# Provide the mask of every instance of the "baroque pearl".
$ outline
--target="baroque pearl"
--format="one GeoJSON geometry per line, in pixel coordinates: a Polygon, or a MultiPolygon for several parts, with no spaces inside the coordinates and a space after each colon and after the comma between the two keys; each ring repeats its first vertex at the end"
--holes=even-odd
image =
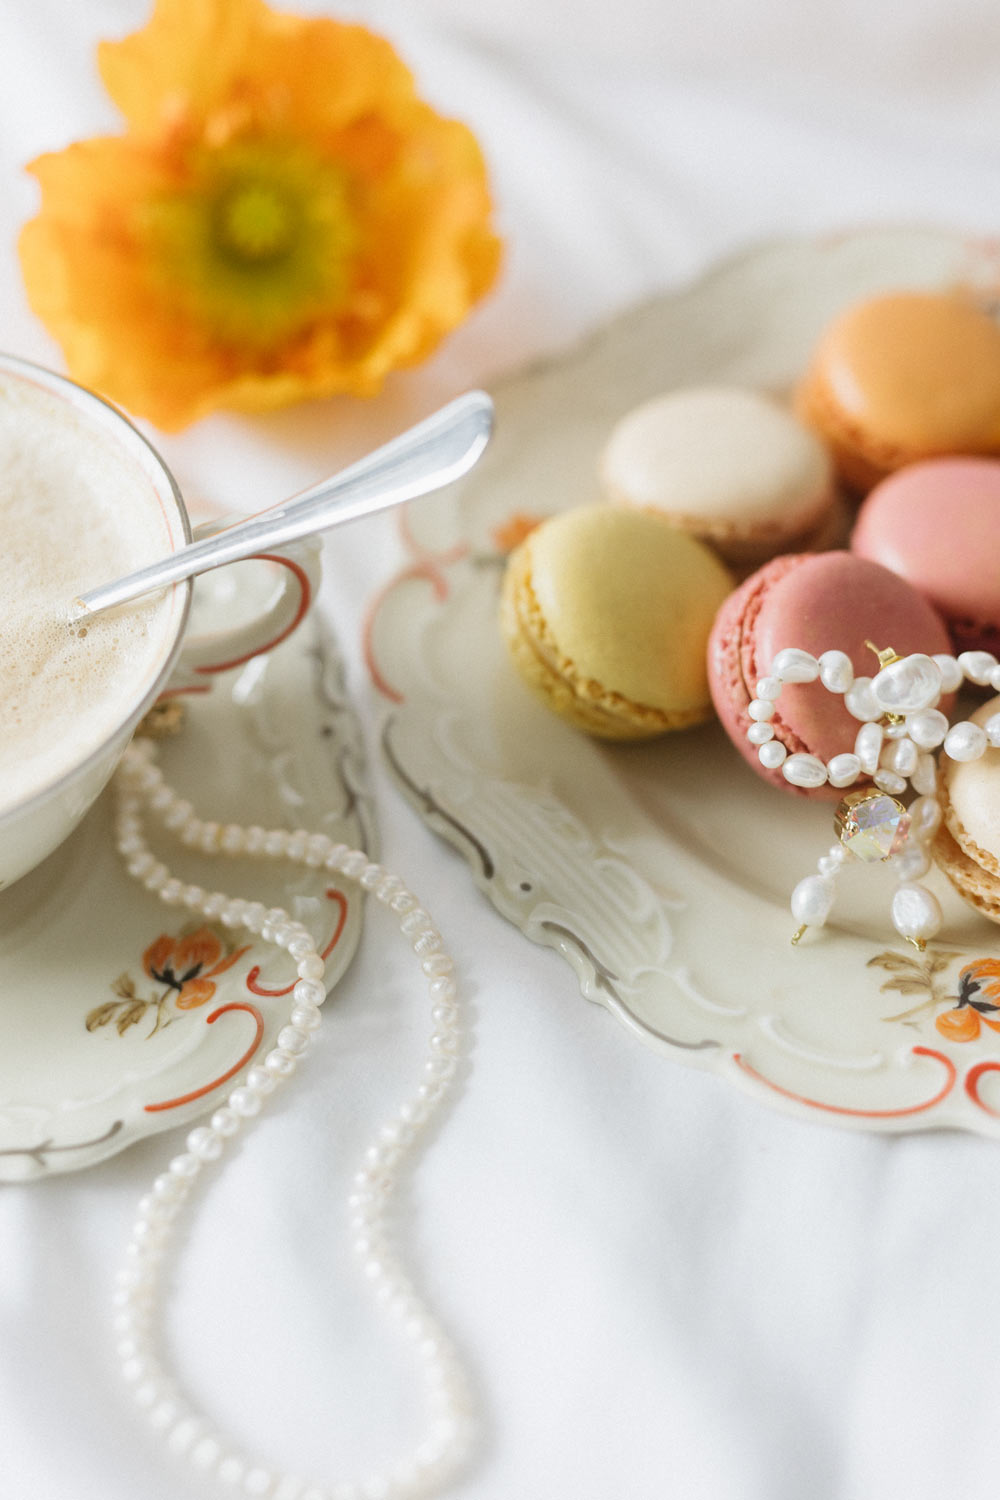
{"type": "Polygon", "coordinates": [[[875,698],[872,689],[872,678],[863,676],[856,677],[851,687],[844,695],[845,706],[854,718],[863,721],[872,721],[880,718],[884,711],[875,698]]]}
{"type": "Polygon", "coordinates": [[[916,745],[907,735],[884,744],[880,759],[882,766],[908,779],[916,768],[919,753],[916,745]]]}
{"type": "Polygon", "coordinates": [[[855,740],[854,752],[859,761],[861,772],[867,776],[874,773],[878,765],[884,737],[882,726],[875,722],[864,723],[858,733],[855,740]]]}
{"type": "Polygon", "coordinates": [[[846,752],[833,757],[828,764],[828,777],[831,785],[838,788],[847,787],[856,781],[861,771],[861,764],[859,756],[855,753],[846,752]]]}
{"type": "Polygon", "coordinates": [[[935,759],[929,752],[923,751],[918,755],[916,765],[910,777],[910,781],[914,791],[921,795],[934,795],[937,788],[937,771],[935,759]]]}
{"type": "Polygon", "coordinates": [[[925,886],[907,880],[898,886],[893,897],[891,911],[893,923],[900,935],[920,946],[939,931],[943,918],[941,909],[936,897],[925,886]]]}
{"type": "Polygon", "coordinates": [[[758,747],[758,757],[761,764],[767,769],[771,770],[778,769],[787,757],[786,747],[779,740],[773,739],[758,747]]]}
{"type": "Polygon", "coordinates": [[[974,650],[961,653],[957,659],[959,667],[967,680],[978,686],[990,685],[992,676],[998,665],[996,656],[988,652],[974,650]]]}
{"type": "Polygon", "coordinates": [[[824,687],[830,692],[840,694],[847,692],[854,682],[854,671],[850,657],[844,652],[837,650],[831,650],[823,653],[819,658],[820,679],[824,687]]]}
{"type": "Polygon", "coordinates": [[[809,875],[798,882],[792,893],[791,900],[791,913],[796,922],[806,926],[819,926],[824,924],[833,904],[835,896],[835,887],[833,878],[827,874],[809,875]]]}
{"type": "Polygon", "coordinates": [[[752,723],[747,732],[747,739],[752,745],[759,746],[765,744],[774,738],[774,729],[770,723],[762,721],[752,723]]]}
{"type": "Polygon", "coordinates": [[[927,655],[916,653],[883,667],[871,682],[872,694],[882,711],[900,714],[914,713],[932,708],[939,699],[942,689],[942,673],[936,662],[927,655]]]}
{"type": "Polygon", "coordinates": [[[906,724],[907,734],[920,749],[931,750],[942,744],[948,731],[949,725],[947,718],[939,709],[928,709],[907,717],[906,724]]]}
{"type": "Polygon", "coordinates": [[[819,663],[816,657],[806,651],[795,648],[785,648],[777,653],[771,665],[771,675],[780,678],[783,683],[808,683],[816,680],[820,671],[819,663]]]}
{"type": "Polygon", "coordinates": [[[827,768],[824,762],[816,756],[800,752],[787,757],[781,767],[782,775],[792,785],[807,789],[817,788],[825,784],[827,777],[827,768]]]}
{"type": "Polygon", "coordinates": [[[906,790],[906,778],[887,768],[881,766],[874,774],[872,779],[876,787],[893,796],[900,796],[906,790]]]}
{"type": "Polygon", "coordinates": [[[946,654],[935,654],[932,659],[938,667],[941,673],[943,694],[956,692],[961,685],[962,679],[962,670],[956,658],[946,654]]]}
{"type": "Polygon", "coordinates": [[[944,751],[952,759],[959,762],[966,762],[980,758],[988,747],[989,742],[985,730],[971,721],[963,721],[949,728],[944,740],[944,751]]]}

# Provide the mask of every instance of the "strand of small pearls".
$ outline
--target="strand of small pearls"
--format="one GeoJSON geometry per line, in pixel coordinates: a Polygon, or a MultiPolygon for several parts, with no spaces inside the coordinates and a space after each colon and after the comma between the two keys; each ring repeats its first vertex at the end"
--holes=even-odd
{"type": "Polygon", "coordinates": [[[400,880],[360,852],[321,835],[205,822],[164,781],[149,739],[131,745],[116,775],[116,843],[130,874],[167,904],[181,906],[232,928],[241,927],[288,951],[298,970],[289,1020],[260,1064],[252,1067],[207,1124],[191,1129],[185,1145],[141,1200],[115,1293],[115,1329],[122,1372],[136,1403],[171,1450],[220,1483],[220,1489],[261,1500],[414,1500],[440,1491],[467,1461],[473,1435],[471,1385],[448,1335],[426,1307],[389,1242],[385,1215],[399,1171],[438,1110],[457,1071],[460,1033],[453,965],[430,918],[400,880]],[[208,851],[285,858],[350,877],[395,914],[418,957],[429,988],[434,1026],[422,1083],[367,1149],[347,1204],[353,1247],[376,1298],[419,1357],[430,1417],[430,1430],[411,1456],[364,1481],[322,1486],[258,1463],[193,1407],[160,1362],[154,1332],[159,1285],[177,1220],[203,1170],[261,1109],[266,1097],[291,1077],[308,1050],[321,1019],[324,963],[308,930],[285,911],[184,884],[156,859],[144,840],[141,813],[145,804],[186,844],[208,851]]]}
{"type": "Polygon", "coordinates": [[[873,677],[855,676],[849,656],[835,649],[816,656],[794,647],[778,652],[767,676],[759,680],[748,710],[751,721],[747,735],[765,769],[779,770],[790,785],[812,790],[828,783],[837,788],[847,788],[866,775],[882,790],[899,796],[908,780],[921,795],[932,795],[937,781],[932,752],[940,747],[956,762],[979,759],[990,747],[1000,747],[1000,713],[992,715],[982,727],[968,720],[951,725],[935,705],[942,693],[956,692],[963,680],[1000,691],[1000,665],[993,653],[972,650],[959,655],[911,656],[892,662],[873,677]],[[826,762],[811,753],[789,751],[776,737],[771,720],[784,685],[791,683],[809,683],[817,680],[832,693],[841,694],[850,713],[862,723],[852,752],[840,753],[826,762]],[[877,721],[889,714],[898,714],[901,721],[884,727],[877,721]]]}

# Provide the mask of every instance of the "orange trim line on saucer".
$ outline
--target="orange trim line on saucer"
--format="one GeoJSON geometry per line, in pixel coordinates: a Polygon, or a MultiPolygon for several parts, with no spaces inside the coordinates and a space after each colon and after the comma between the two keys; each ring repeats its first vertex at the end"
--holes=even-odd
{"type": "Polygon", "coordinates": [[[996,1118],[1000,1118],[1000,1111],[985,1103],[979,1094],[979,1080],[984,1073],[991,1071],[1000,1071],[1000,1061],[985,1061],[977,1064],[970,1069],[964,1080],[964,1086],[967,1094],[974,1103],[988,1114],[996,1118]]]}
{"type": "Polygon", "coordinates": [[[257,554],[254,559],[274,562],[291,570],[297,578],[301,592],[299,606],[291,622],[273,640],[251,650],[238,657],[216,664],[199,666],[194,669],[199,674],[212,674],[231,669],[273,649],[282,642],[295,630],[309,608],[311,601],[311,588],[307,574],[301,566],[289,558],[276,554],[257,554]]]}
{"type": "Polygon", "coordinates": [[[430,583],[437,601],[442,602],[448,597],[448,587],[444,574],[430,559],[419,561],[407,566],[389,578],[386,582],[371,598],[365,611],[362,624],[362,637],[363,657],[374,685],[384,697],[395,703],[403,703],[403,694],[389,683],[382,673],[376,661],[373,639],[376,618],[386,599],[396,588],[409,581],[424,580],[430,583]]]}
{"type": "MultiPolygon", "coordinates": [[[[788,1089],[771,1081],[753,1067],[738,1053],[733,1053],[733,1059],[743,1071],[778,1094],[816,1109],[831,1113],[861,1118],[892,1118],[912,1115],[928,1110],[940,1102],[949,1094],[955,1083],[957,1072],[955,1065],[945,1054],[922,1046],[915,1046],[912,1050],[913,1055],[932,1057],[944,1065],[947,1074],[944,1086],[930,1099],[916,1105],[892,1109],[865,1110],[818,1101],[788,1089]]],[[[1000,1068],[1000,1064],[985,1064],[980,1067],[994,1066],[1000,1068]]],[[[965,1086],[969,1090],[969,1079],[965,1086]]]]}
{"type": "Polygon", "coordinates": [[[448,596],[448,584],[444,569],[464,559],[470,552],[469,543],[461,542],[436,552],[420,543],[414,536],[409,523],[409,506],[403,506],[398,512],[398,529],[403,546],[414,560],[388,579],[369,600],[362,622],[362,642],[363,658],[376,690],[391,702],[400,703],[404,701],[403,694],[389,683],[380,670],[376,661],[373,638],[376,618],[384,602],[393,591],[405,582],[420,580],[429,582],[438,601],[443,602],[448,596]]]}
{"type": "Polygon", "coordinates": [[[170,1100],[144,1106],[145,1112],[159,1112],[183,1105],[198,1099],[211,1092],[239,1072],[255,1053],[263,1036],[264,1026],[263,1018],[258,1008],[246,1002],[231,1002],[218,1008],[206,1017],[206,1024],[211,1025],[226,1012],[245,1011],[254,1018],[256,1030],[252,1044],[229,1069],[211,1082],[199,1088],[170,1100]]]}
{"type": "MultiPolygon", "coordinates": [[[[331,888],[326,891],[326,897],[338,905],[338,917],[333,934],[327,945],[319,955],[323,960],[327,959],[339,940],[346,922],[348,907],[347,899],[341,891],[331,888]]],[[[259,985],[260,966],[256,965],[251,968],[246,977],[246,986],[254,995],[269,998],[285,996],[293,990],[297,981],[293,981],[283,988],[269,989],[259,985]]]]}

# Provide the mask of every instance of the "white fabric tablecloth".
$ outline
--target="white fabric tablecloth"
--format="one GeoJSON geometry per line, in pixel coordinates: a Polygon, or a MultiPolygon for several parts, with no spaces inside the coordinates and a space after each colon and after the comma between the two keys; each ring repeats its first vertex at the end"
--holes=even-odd
{"type": "MultiPolygon", "coordinates": [[[[718,1080],[648,1051],[579,994],[568,966],[510,929],[473,889],[462,861],[432,838],[383,774],[372,732],[369,749],[383,856],[426,900],[454,953],[475,1031],[469,1066],[451,1111],[402,1197],[399,1241],[475,1371],[485,1430],[460,1500],[699,1497],[703,1500],[993,1499],[1000,1462],[996,1408],[1000,1222],[997,1144],[950,1133],[887,1138],[788,1119],[718,1080]]],[[[376,403],[316,405],[256,421],[221,417],[159,444],[183,480],[238,506],[252,474],[255,500],[276,499],[353,456],[451,395],[569,342],[636,298],[683,283],[719,257],[758,240],[877,223],[933,223],[991,235],[998,226],[1000,12],[991,0],[783,0],[621,1],[511,0],[490,9],[461,0],[374,0],[345,9],[388,34],[416,69],[424,94],[474,127],[490,162],[508,261],[500,288],[426,368],[394,379],[376,403]]],[[[168,1312],[169,1352],[189,1389],[219,1421],[286,1467],[353,1478],[410,1446],[421,1418],[412,1370],[372,1308],[345,1239],[343,1203],[360,1150],[410,1084],[422,1054],[426,1012],[410,956],[380,911],[370,910],[360,954],[331,1002],[315,1056],[212,1179],[190,1223],[168,1312]]],[[[136,1199],[179,1144],[177,1133],[152,1139],[95,1169],[0,1191],[0,1498],[7,1500],[182,1500],[203,1492],[133,1417],[116,1375],[107,1308],[136,1199]]],[[[59,367],[58,352],[25,308],[12,241],[36,199],[22,164],[36,153],[118,125],[95,77],[93,44],[143,24],[142,0],[36,0],[0,10],[0,345],[59,367]]],[[[353,528],[329,545],[325,602],[349,663],[351,690],[369,732],[378,722],[358,643],[364,601],[401,559],[389,519],[353,528]]]]}

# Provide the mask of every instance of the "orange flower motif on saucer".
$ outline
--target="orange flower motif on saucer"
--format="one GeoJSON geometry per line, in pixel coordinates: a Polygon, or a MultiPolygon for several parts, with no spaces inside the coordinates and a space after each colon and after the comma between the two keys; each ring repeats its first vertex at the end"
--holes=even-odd
{"type": "Polygon", "coordinates": [[[260,410],[335,393],[374,395],[390,371],[424,359],[488,289],[497,274],[500,252],[482,154],[468,127],[439,115],[416,95],[413,77],[388,42],[357,25],[272,11],[260,0],[158,0],[148,26],[119,42],[101,44],[97,58],[106,88],[127,121],[125,134],[87,139],[30,164],[42,190],[41,212],[21,231],[21,263],[31,305],[62,345],[70,375],[165,429],[177,429],[217,408],[260,410]]]}
{"type": "Polygon", "coordinates": [[[978,959],[964,967],[959,974],[959,992],[957,1006],[936,1018],[935,1025],[942,1035],[953,1041],[970,1041],[978,1037],[983,1026],[1000,1033],[1000,959],[978,959]]]}
{"type": "Polygon", "coordinates": [[[142,959],[143,969],[148,976],[174,993],[176,1006],[180,1009],[191,1009],[211,1001],[217,989],[213,980],[233,965],[246,950],[246,946],[230,951],[211,927],[203,926],[192,932],[175,937],[163,934],[145,950],[142,959]]]}
{"type": "Polygon", "coordinates": [[[144,1020],[151,1023],[147,1036],[154,1036],[177,1018],[177,1011],[194,1009],[209,1002],[216,993],[216,980],[249,951],[250,945],[234,946],[226,937],[207,924],[195,928],[189,927],[176,935],[162,934],[146,948],[142,956],[143,973],[158,986],[152,994],[142,994],[128,971],[119,976],[111,986],[115,999],[107,1001],[91,1010],[86,1017],[87,1030],[93,1032],[112,1025],[121,1037],[144,1020]]]}

